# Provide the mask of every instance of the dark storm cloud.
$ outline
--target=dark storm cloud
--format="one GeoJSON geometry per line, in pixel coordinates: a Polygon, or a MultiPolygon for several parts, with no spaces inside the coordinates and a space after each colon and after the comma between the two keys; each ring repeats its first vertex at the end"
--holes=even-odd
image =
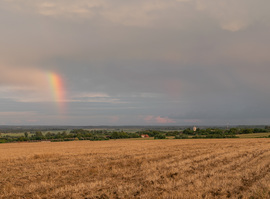
{"type": "Polygon", "coordinates": [[[181,0],[157,1],[111,1],[107,0],[97,1],[32,1],[5,1],[0,2],[1,42],[0,51],[2,55],[0,59],[0,116],[13,115],[2,121],[5,123],[18,123],[19,119],[22,123],[55,124],[147,124],[199,124],[253,123],[262,123],[270,119],[269,110],[270,89],[268,85],[269,67],[270,59],[268,54],[270,43],[268,37],[270,30],[269,23],[270,15],[267,9],[270,3],[266,0],[212,1],[181,0]],[[55,72],[62,77],[66,91],[65,103],[67,108],[65,115],[58,115],[46,84],[44,77],[48,72],[55,72]],[[10,106],[4,106],[9,99],[10,106]],[[50,107],[44,111],[43,106],[50,107]]]}

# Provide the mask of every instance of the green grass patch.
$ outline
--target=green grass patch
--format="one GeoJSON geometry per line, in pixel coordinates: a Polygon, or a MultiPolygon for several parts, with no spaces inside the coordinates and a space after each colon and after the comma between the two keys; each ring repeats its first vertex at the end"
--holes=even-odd
{"type": "Polygon", "coordinates": [[[238,134],[237,136],[240,138],[259,138],[268,137],[270,134],[270,133],[254,133],[250,134],[238,134]]]}
{"type": "Polygon", "coordinates": [[[2,138],[3,137],[8,136],[13,137],[17,137],[24,136],[24,133],[1,133],[2,138]]]}

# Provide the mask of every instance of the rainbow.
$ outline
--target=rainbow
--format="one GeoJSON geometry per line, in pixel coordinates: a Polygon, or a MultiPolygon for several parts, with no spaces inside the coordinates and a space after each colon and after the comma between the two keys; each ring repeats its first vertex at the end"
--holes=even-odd
{"type": "Polygon", "coordinates": [[[48,77],[50,85],[50,89],[51,89],[54,100],[57,104],[60,112],[63,112],[65,109],[65,91],[63,81],[60,75],[52,72],[48,74],[48,77]]]}

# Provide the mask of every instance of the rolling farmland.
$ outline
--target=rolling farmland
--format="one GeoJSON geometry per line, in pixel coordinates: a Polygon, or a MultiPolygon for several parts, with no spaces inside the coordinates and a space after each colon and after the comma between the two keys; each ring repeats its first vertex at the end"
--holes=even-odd
{"type": "Polygon", "coordinates": [[[54,143],[47,142],[31,143],[13,143],[0,145],[0,198],[104,198],[235,198],[270,198],[270,139],[217,139],[205,140],[115,140],[90,142],[92,141],[81,141],[54,143]]]}

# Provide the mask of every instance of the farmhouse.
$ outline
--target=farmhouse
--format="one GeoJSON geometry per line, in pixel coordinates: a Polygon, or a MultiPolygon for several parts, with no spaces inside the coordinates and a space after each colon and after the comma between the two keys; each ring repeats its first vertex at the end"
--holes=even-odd
{"type": "Polygon", "coordinates": [[[141,137],[144,138],[148,138],[150,136],[147,134],[142,134],[141,137]]]}

